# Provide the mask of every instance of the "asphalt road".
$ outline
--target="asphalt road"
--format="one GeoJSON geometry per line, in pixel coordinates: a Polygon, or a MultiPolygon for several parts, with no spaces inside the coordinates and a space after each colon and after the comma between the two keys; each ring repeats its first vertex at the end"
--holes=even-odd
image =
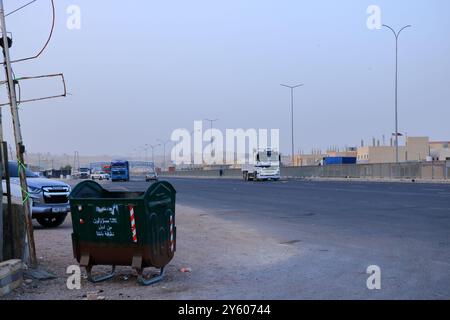
{"type": "MultiPolygon", "coordinates": [[[[282,245],[299,247],[299,254],[280,264],[264,270],[265,276],[256,281],[252,290],[273,290],[271,298],[366,299],[450,299],[450,185],[436,184],[304,181],[256,182],[245,182],[236,180],[186,179],[170,178],[177,192],[178,204],[202,209],[209,214],[244,225],[278,241],[282,245]],[[369,265],[379,266],[381,270],[381,290],[368,290],[366,283],[369,276],[366,272],[369,265]]],[[[143,190],[149,184],[142,182],[107,184],[108,188],[143,190]]]]}

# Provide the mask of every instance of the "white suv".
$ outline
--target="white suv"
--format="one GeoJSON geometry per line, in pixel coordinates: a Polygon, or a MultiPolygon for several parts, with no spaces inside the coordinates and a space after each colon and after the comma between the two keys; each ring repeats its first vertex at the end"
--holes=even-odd
{"type": "MultiPolygon", "coordinates": [[[[32,200],[32,218],[36,219],[39,224],[47,228],[54,228],[59,226],[64,222],[67,215],[70,211],[69,198],[68,198],[72,188],[67,184],[61,181],[53,180],[41,177],[37,174],[27,169],[26,174],[29,198],[32,200]]],[[[9,162],[9,169],[11,193],[11,198],[22,200],[22,195],[20,181],[18,174],[18,166],[16,162],[9,162]]],[[[2,182],[3,196],[5,196],[7,191],[6,182],[3,178],[2,182]]]]}
{"type": "Polygon", "coordinates": [[[102,171],[98,172],[95,172],[90,175],[91,180],[108,180],[110,179],[110,175],[102,171]]]}

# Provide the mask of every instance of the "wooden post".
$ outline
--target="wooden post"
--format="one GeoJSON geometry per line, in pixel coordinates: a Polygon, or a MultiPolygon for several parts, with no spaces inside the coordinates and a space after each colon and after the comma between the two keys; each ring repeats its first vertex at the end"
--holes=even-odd
{"type": "Polygon", "coordinates": [[[31,268],[37,268],[37,262],[31,214],[31,209],[28,202],[28,190],[26,178],[24,156],[25,148],[23,142],[21,131],[15,87],[15,82],[13,77],[9,52],[9,41],[8,41],[3,0],[0,0],[0,21],[2,29],[3,43],[3,51],[4,59],[5,75],[7,82],[8,94],[10,102],[11,111],[16,148],[17,159],[19,168],[20,185],[22,190],[23,210],[25,217],[24,219],[27,227],[28,245],[30,255],[29,264],[31,268]]]}
{"type": "MultiPolygon", "coordinates": [[[[3,245],[4,247],[4,237],[3,218],[3,189],[2,187],[3,183],[0,183],[0,198],[1,196],[0,203],[0,262],[3,262],[4,260],[3,245]]],[[[3,165],[4,161],[2,161],[1,152],[0,153],[0,177],[4,176],[3,175],[3,165]]]]}

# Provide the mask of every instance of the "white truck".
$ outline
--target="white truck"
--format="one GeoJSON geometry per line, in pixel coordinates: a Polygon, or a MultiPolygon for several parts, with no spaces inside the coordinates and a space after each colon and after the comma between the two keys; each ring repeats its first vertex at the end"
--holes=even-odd
{"type": "Polygon", "coordinates": [[[242,165],[242,173],[244,181],[248,181],[269,180],[280,180],[280,172],[281,156],[279,152],[271,149],[263,149],[258,151],[254,155],[254,164],[246,164],[242,165]]]}

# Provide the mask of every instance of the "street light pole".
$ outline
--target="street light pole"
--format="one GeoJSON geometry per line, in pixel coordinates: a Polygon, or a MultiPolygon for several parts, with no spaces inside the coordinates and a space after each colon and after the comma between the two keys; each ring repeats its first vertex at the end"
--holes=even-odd
{"type": "Polygon", "coordinates": [[[213,123],[217,121],[219,121],[219,119],[204,119],[204,121],[206,121],[210,122],[210,134],[211,150],[211,156],[213,157],[215,153],[215,150],[213,144],[213,123]]]}
{"type": "Polygon", "coordinates": [[[411,25],[407,25],[402,28],[397,32],[391,27],[387,25],[383,24],[383,27],[390,29],[393,33],[395,37],[396,43],[396,52],[395,73],[395,137],[396,159],[396,163],[400,162],[399,161],[399,146],[398,139],[399,135],[398,128],[398,40],[401,32],[405,29],[411,27],[411,25]]]}
{"type": "Polygon", "coordinates": [[[196,130],[192,130],[190,133],[190,137],[191,141],[190,145],[191,149],[191,153],[190,155],[191,159],[190,163],[191,161],[191,168],[194,164],[195,152],[194,148],[192,148],[192,145],[196,143],[193,143],[193,135],[195,131],[196,130]]]}
{"type": "Polygon", "coordinates": [[[141,156],[140,152],[140,148],[138,147],[134,148],[133,150],[136,154],[136,161],[140,161],[140,154],[141,156]]]}
{"type": "Polygon", "coordinates": [[[160,141],[163,146],[163,160],[164,158],[163,163],[163,169],[166,169],[166,144],[170,142],[170,140],[165,141],[160,139],[157,140],[160,141]]]}
{"type": "Polygon", "coordinates": [[[161,146],[159,145],[149,145],[149,146],[152,150],[152,157],[153,167],[155,166],[154,153],[154,148],[158,147],[156,146],[161,146]]]}
{"type": "Polygon", "coordinates": [[[147,144],[144,145],[145,157],[144,162],[148,162],[148,151],[149,145],[147,144]]]}
{"type": "Polygon", "coordinates": [[[294,166],[295,157],[294,154],[294,89],[295,89],[304,85],[302,84],[292,86],[281,84],[281,86],[289,88],[291,92],[291,142],[292,162],[292,166],[294,166]]]}

